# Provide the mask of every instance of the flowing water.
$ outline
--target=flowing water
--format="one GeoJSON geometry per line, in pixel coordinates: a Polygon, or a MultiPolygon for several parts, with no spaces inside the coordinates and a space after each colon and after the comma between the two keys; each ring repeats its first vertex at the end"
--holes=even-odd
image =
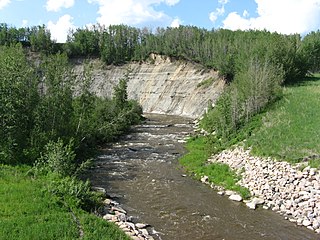
{"type": "Polygon", "coordinates": [[[178,163],[178,158],[184,154],[183,139],[194,131],[190,119],[161,115],[146,115],[147,119],[143,124],[135,126],[132,133],[122,138],[116,143],[103,149],[100,156],[96,160],[96,167],[92,170],[90,179],[95,186],[104,187],[110,195],[114,197],[136,222],[142,222],[151,224],[155,239],[171,240],[175,239],[192,240],[200,239],[205,240],[226,239],[224,240],[253,239],[271,240],[284,239],[292,240],[299,239],[319,239],[319,236],[311,231],[289,222],[279,215],[269,210],[258,209],[254,211],[247,208],[244,204],[231,201],[225,196],[221,196],[206,185],[185,176],[185,173],[178,163]]]}

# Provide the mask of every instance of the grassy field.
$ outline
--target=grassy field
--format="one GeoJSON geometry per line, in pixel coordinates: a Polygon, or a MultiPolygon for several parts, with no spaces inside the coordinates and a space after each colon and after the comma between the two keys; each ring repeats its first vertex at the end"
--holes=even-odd
{"type": "Polygon", "coordinates": [[[252,152],[257,155],[274,157],[280,160],[286,160],[293,163],[309,160],[310,164],[315,167],[319,166],[320,154],[320,73],[311,78],[307,79],[299,84],[294,86],[289,86],[284,89],[284,98],[275,104],[267,113],[263,114],[261,127],[251,136],[247,140],[247,145],[252,147],[252,152]]]}
{"type": "Polygon", "coordinates": [[[193,174],[198,179],[205,175],[209,177],[209,181],[213,183],[238,192],[244,197],[248,197],[249,193],[247,189],[241,187],[236,184],[239,178],[227,165],[219,164],[208,164],[207,160],[210,155],[231,147],[232,145],[245,140],[246,146],[251,147],[253,155],[266,156],[270,156],[280,160],[285,160],[292,163],[305,162],[309,164],[313,167],[320,167],[320,73],[312,77],[305,80],[296,85],[285,87],[283,98],[264,112],[256,116],[243,128],[227,141],[221,141],[213,137],[209,138],[201,137],[190,139],[187,145],[188,153],[180,159],[180,162],[185,169],[193,174]]]}
{"type": "Polygon", "coordinates": [[[36,240],[55,239],[53,240],[66,239],[80,239],[79,225],[84,233],[81,239],[93,240],[94,239],[130,239],[113,224],[111,224],[93,215],[78,209],[72,209],[73,216],[69,208],[63,206],[58,204],[53,197],[44,191],[44,185],[47,184],[46,179],[34,179],[27,174],[29,167],[15,167],[0,165],[0,240],[36,240]],[[76,216],[77,221],[73,217],[76,216]]]}

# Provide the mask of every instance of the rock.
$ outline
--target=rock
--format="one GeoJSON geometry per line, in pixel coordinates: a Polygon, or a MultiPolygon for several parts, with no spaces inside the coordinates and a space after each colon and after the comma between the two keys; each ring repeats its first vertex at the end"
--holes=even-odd
{"type": "Polygon", "coordinates": [[[242,197],[240,195],[236,194],[233,194],[229,196],[229,199],[234,201],[241,202],[242,201],[242,197]]]}
{"type": "Polygon", "coordinates": [[[230,190],[226,190],[225,193],[225,195],[230,196],[234,194],[235,194],[235,192],[230,190]]]}
{"type": "Polygon", "coordinates": [[[112,202],[112,200],[111,200],[107,198],[108,199],[106,199],[102,202],[106,205],[110,205],[112,202]]]}
{"type": "Polygon", "coordinates": [[[204,176],[199,180],[203,183],[207,183],[209,178],[207,177],[209,176],[204,176]]]}
{"type": "Polygon", "coordinates": [[[136,229],[136,227],[134,223],[130,222],[125,222],[126,225],[130,228],[134,230],[136,229]]]}
{"type": "MultiPolygon", "coordinates": [[[[308,167],[305,163],[292,166],[286,162],[282,162],[274,161],[270,158],[266,159],[250,156],[250,150],[245,150],[239,146],[231,150],[225,150],[218,154],[210,157],[210,161],[228,164],[230,168],[242,175],[242,179],[237,183],[241,186],[248,188],[252,196],[257,196],[249,201],[243,201],[249,208],[254,209],[260,204],[264,204],[263,208],[270,208],[287,218],[289,220],[310,229],[320,232],[320,173],[318,169],[308,167]],[[299,170],[303,168],[303,172],[299,170]]],[[[237,199],[237,193],[230,191],[226,191],[225,195],[230,196],[229,198],[233,200],[237,199]]],[[[218,194],[223,194],[222,190],[218,189],[218,194]]]]}
{"type": "Polygon", "coordinates": [[[311,222],[310,221],[305,219],[305,220],[302,221],[302,225],[306,227],[311,225],[311,222]]]}
{"type": "Polygon", "coordinates": [[[224,195],[226,193],[223,191],[218,191],[217,194],[220,195],[224,195]]]}
{"type": "Polygon", "coordinates": [[[126,214],[116,211],[115,214],[115,215],[118,219],[120,221],[125,222],[127,220],[126,215],[126,214]]]}
{"type": "Polygon", "coordinates": [[[131,238],[134,240],[139,240],[141,239],[137,236],[132,236],[131,238]]]}
{"type": "Polygon", "coordinates": [[[140,229],[141,232],[144,236],[148,236],[149,234],[147,230],[145,229],[140,229]]]}
{"type": "Polygon", "coordinates": [[[135,236],[135,233],[130,231],[125,231],[125,234],[131,237],[135,236]]]}
{"type": "Polygon", "coordinates": [[[256,198],[256,197],[252,199],[252,202],[256,205],[260,205],[265,203],[265,200],[261,198],[256,198]]]}
{"type": "Polygon", "coordinates": [[[126,214],[127,212],[123,209],[119,207],[113,207],[112,206],[111,211],[113,211],[116,212],[114,211],[120,212],[126,214]]]}
{"type": "Polygon", "coordinates": [[[149,225],[142,223],[136,223],[135,225],[138,229],[142,229],[148,227],[146,226],[150,226],[149,225]]]}
{"type": "Polygon", "coordinates": [[[316,220],[314,220],[312,224],[313,228],[317,229],[320,228],[320,222],[316,220]]]}
{"type": "Polygon", "coordinates": [[[107,214],[103,216],[103,219],[106,220],[112,220],[116,219],[116,216],[111,214],[107,214]]]}
{"type": "Polygon", "coordinates": [[[90,188],[94,191],[100,192],[104,194],[106,194],[106,190],[104,188],[100,187],[92,187],[90,188]]]}
{"type": "Polygon", "coordinates": [[[246,205],[249,209],[255,210],[256,208],[256,204],[254,202],[250,201],[251,202],[247,202],[246,205]]]}

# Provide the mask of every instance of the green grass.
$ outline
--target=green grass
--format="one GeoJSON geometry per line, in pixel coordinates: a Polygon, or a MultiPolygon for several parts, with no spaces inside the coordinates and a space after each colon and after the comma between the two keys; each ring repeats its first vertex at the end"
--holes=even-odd
{"type": "Polygon", "coordinates": [[[252,147],[252,152],[257,155],[274,157],[280,160],[286,160],[293,163],[300,162],[307,157],[312,157],[310,164],[317,168],[320,164],[320,90],[320,74],[297,85],[284,88],[284,95],[283,99],[276,103],[274,107],[262,116],[262,126],[255,133],[247,139],[247,145],[252,147]]]}
{"type": "MultiPolygon", "coordinates": [[[[69,239],[80,239],[78,226],[68,208],[58,204],[53,196],[49,195],[43,190],[46,183],[46,179],[34,179],[26,173],[30,167],[15,167],[0,165],[0,239],[7,240],[22,240],[69,239]]],[[[130,239],[113,224],[107,222],[79,209],[72,209],[79,220],[80,224],[84,231],[83,239],[130,239]]]]}
{"type": "Polygon", "coordinates": [[[215,80],[215,79],[211,77],[212,78],[209,78],[200,82],[201,83],[197,84],[197,88],[204,87],[202,88],[207,88],[212,85],[215,80]]]}
{"type": "Polygon", "coordinates": [[[199,179],[203,176],[208,176],[209,182],[217,185],[222,186],[227,189],[236,191],[240,193],[244,199],[250,196],[249,190],[236,184],[239,180],[239,176],[236,175],[235,172],[230,169],[228,165],[224,164],[214,163],[208,164],[207,161],[212,152],[208,143],[208,139],[205,137],[197,137],[189,140],[186,146],[188,153],[179,160],[181,165],[189,172],[193,173],[196,179],[199,179]]]}

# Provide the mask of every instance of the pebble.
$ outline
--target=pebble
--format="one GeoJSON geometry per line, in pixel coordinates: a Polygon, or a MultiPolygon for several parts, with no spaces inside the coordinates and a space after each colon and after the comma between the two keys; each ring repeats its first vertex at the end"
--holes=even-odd
{"type": "MultiPolygon", "coordinates": [[[[320,173],[318,169],[312,168],[301,164],[291,165],[287,162],[281,161],[277,161],[267,158],[254,157],[250,155],[250,149],[244,149],[238,146],[231,150],[225,150],[218,154],[210,157],[209,162],[219,163],[223,163],[227,164],[242,177],[238,184],[249,189],[252,196],[251,201],[244,201],[247,206],[251,209],[255,209],[258,204],[263,204],[263,208],[267,209],[271,209],[278,212],[290,221],[314,231],[320,234],[320,173]]],[[[233,191],[225,191],[219,190],[218,195],[226,194],[231,200],[239,199],[233,191]]]]}
{"type": "Polygon", "coordinates": [[[152,240],[154,239],[149,233],[147,229],[145,228],[149,226],[150,225],[143,223],[136,223],[136,224],[130,221],[131,218],[127,216],[127,212],[122,208],[119,206],[120,204],[110,199],[105,199],[103,202],[105,206],[105,210],[108,212],[102,217],[105,221],[113,222],[128,236],[132,239],[137,240],[152,240]]]}
{"type": "Polygon", "coordinates": [[[233,194],[229,196],[229,199],[234,201],[241,202],[242,201],[242,197],[240,195],[236,194],[233,194]]]}

